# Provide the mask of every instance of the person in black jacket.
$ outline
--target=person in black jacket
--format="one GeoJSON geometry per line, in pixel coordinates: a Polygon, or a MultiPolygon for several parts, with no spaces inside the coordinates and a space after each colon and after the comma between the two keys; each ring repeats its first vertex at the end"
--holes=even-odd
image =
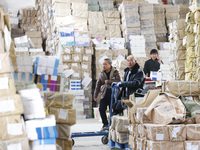
{"type": "Polygon", "coordinates": [[[125,81],[123,81],[119,83],[118,83],[120,87],[123,87],[122,92],[123,92],[123,96],[127,98],[130,98],[128,97],[139,89],[143,89],[145,80],[145,76],[143,72],[140,68],[140,67],[136,61],[133,55],[131,55],[127,57],[127,65],[128,67],[123,71],[125,71],[124,80],[125,81]]]}
{"type": "Polygon", "coordinates": [[[158,51],[156,49],[152,49],[150,53],[151,59],[147,60],[145,63],[144,68],[144,72],[146,76],[146,77],[150,77],[150,72],[153,71],[158,71],[160,69],[160,65],[162,62],[162,61],[158,59],[158,51]]]}

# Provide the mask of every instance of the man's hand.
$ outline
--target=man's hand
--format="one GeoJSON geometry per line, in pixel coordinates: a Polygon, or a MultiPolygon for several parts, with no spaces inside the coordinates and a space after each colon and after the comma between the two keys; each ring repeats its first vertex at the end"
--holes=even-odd
{"type": "Polygon", "coordinates": [[[108,80],[105,80],[105,84],[107,85],[108,84],[108,80]]]}
{"type": "Polygon", "coordinates": [[[98,98],[94,97],[94,101],[97,101],[97,99],[98,98]]]}

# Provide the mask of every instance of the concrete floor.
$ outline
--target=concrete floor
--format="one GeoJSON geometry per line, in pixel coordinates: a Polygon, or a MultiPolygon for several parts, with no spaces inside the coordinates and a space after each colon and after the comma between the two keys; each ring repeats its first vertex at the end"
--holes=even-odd
{"type": "MultiPolygon", "coordinates": [[[[74,138],[75,144],[72,149],[75,150],[110,150],[109,145],[103,145],[101,141],[102,136],[96,136],[94,137],[82,137],[74,138]]],[[[102,123],[97,120],[93,119],[84,119],[80,120],[77,120],[77,124],[73,126],[72,125],[71,131],[72,133],[81,132],[89,132],[100,131],[102,127],[102,123]]]]}

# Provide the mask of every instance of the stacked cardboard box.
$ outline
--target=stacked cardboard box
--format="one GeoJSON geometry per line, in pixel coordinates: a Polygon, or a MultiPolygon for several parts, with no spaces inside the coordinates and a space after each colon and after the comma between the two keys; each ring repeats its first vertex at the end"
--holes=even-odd
{"type": "Polygon", "coordinates": [[[129,136],[128,129],[129,124],[128,119],[128,117],[117,116],[113,116],[112,119],[112,123],[109,130],[109,139],[113,141],[114,142],[116,142],[122,144],[128,143],[129,136]]]}
{"type": "Polygon", "coordinates": [[[0,141],[2,145],[0,147],[2,149],[15,148],[14,144],[18,145],[21,149],[27,149],[29,150],[28,140],[26,137],[25,129],[23,120],[21,117],[21,113],[22,115],[24,111],[23,106],[21,99],[21,97],[17,94],[16,93],[16,89],[15,87],[13,74],[11,74],[11,68],[9,60],[9,55],[6,53],[1,53],[0,56],[0,62],[1,66],[0,71],[0,88],[0,106],[1,104],[0,113],[0,119],[2,123],[1,128],[0,141]]]}
{"type": "Polygon", "coordinates": [[[139,35],[141,34],[140,25],[140,18],[138,12],[138,5],[136,4],[132,1],[123,1],[121,5],[119,7],[120,13],[121,11],[122,21],[122,27],[123,37],[127,40],[125,41],[129,41],[129,36],[132,35],[139,35]]]}
{"type": "Polygon", "coordinates": [[[158,48],[156,46],[156,39],[154,25],[153,20],[154,18],[153,5],[149,4],[143,4],[145,5],[140,5],[139,8],[139,12],[141,24],[141,35],[144,35],[145,41],[145,48],[147,52],[148,55],[149,53],[149,51],[154,48],[158,48]]]}
{"type": "Polygon", "coordinates": [[[169,38],[170,44],[170,52],[172,56],[171,68],[172,74],[174,74],[176,80],[184,80],[185,78],[185,68],[186,52],[185,47],[182,45],[184,36],[185,34],[185,20],[183,19],[178,19],[169,25],[169,29],[171,34],[170,34],[169,38]]]}
{"type": "Polygon", "coordinates": [[[120,23],[121,25],[120,18],[120,12],[116,11],[104,11],[103,13],[104,19],[106,26],[107,30],[106,31],[106,39],[115,38],[121,38],[121,32],[120,23]]]}
{"type": "Polygon", "coordinates": [[[42,48],[42,44],[41,31],[31,31],[24,33],[26,34],[28,38],[30,38],[31,42],[31,46],[34,50],[34,48],[37,49],[41,49],[41,51],[43,51],[42,48]]]}
{"type": "Polygon", "coordinates": [[[89,12],[89,18],[88,22],[89,26],[89,33],[91,34],[91,38],[95,38],[95,37],[99,36],[104,39],[106,36],[106,27],[104,21],[103,13],[101,12],[89,12]]]}
{"type": "Polygon", "coordinates": [[[165,6],[166,15],[165,13],[166,17],[166,21],[167,25],[170,23],[171,23],[178,19],[185,19],[185,17],[188,11],[189,11],[188,6],[189,5],[165,5],[164,8],[165,6]]]}
{"type": "Polygon", "coordinates": [[[172,76],[170,66],[170,60],[169,62],[170,54],[170,43],[168,42],[160,42],[158,48],[159,46],[159,59],[161,59],[163,63],[163,64],[160,65],[160,67],[162,74],[162,79],[164,80],[168,80],[166,81],[173,79],[172,76]]]}
{"type": "MultiPolygon", "coordinates": [[[[199,41],[198,34],[199,36],[198,25],[198,11],[194,8],[193,9],[194,12],[189,12],[186,17],[187,26],[185,30],[186,34],[186,36],[184,39],[183,43],[187,50],[186,59],[185,70],[186,74],[185,79],[189,81],[198,81],[199,79],[199,41]]],[[[194,5],[192,6],[194,7],[194,5]]]]}
{"type": "Polygon", "coordinates": [[[99,11],[100,9],[100,7],[98,3],[98,0],[86,0],[86,1],[88,4],[88,11],[99,11]]]}
{"type": "Polygon", "coordinates": [[[31,8],[29,9],[22,9],[20,13],[20,17],[22,18],[21,23],[22,28],[26,31],[34,30],[36,31],[38,30],[37,25],[37,10],[36,12],[35,8],[31,8]]]}
{"type": "Polygon", "coordinates": [[[71,150],[72,148],[72,140],[70,139],[71,135],[71,131],[70,133],[71,127],[72,125],[76,124],[76,109],[73,109],[73,105],[74,95],[70,94],[58,93],[45,93],[44,97],[45,99],[46,107],[48,108],[49,114],[51,114],[55,115],[56,121],[56,128],[58,133],[58,137],[56,141],[57,144],[63,149],[67,149],[71,150]]]}
{"type": "Polygon", "coordinates": [[[156,38],[157,43],[158,42],[166,42],[167,40],[167,35],[166,37],[167,31],[165,19],[165,11],[164,6],[153,6],[154,18],[153,23],[154,21],[154,26],[156,38]]]}

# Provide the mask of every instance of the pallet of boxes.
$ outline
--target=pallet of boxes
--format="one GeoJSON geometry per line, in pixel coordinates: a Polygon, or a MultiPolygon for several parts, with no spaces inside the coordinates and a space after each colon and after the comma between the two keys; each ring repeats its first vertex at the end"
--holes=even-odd
{"type": "Polygon", "coordinates": [[[76,124],[76,109],[73,109],[73,107],[74,95],[70,94],[58,93],[45,93],[44,97],[45,101],[47,110],[48,108],[48,112],[51,116],[51,114],[55,115],[56,121],[56,128],[58,133],[58,137],[56,140],[57,145],[58,145],[61,150],[71,150],[73,145],[71,137],[71,126],[75,124],[76,124]]]}
{"type": "Polygon", "coordinates": [[[0,56],[0,65],[1,63],[0,70],[0,99],[0,118],[1,122],[0,145],[0,149],[13,149],[30,150],[29,146],[28,139],[26,136],[25,128],[23,119],[22,119],[21,115],[24,111],[22,101],[21,102],[21,97],[17,94],[16,93],[13,74],[11,72],[10,62],[9,61],[9,57],[7,53],[1,53],[0,56]]]}
{"type": "Polygon", "coordinates": [[[143,99],[136,103],[132,101],[133,106],[129,108],[129,147],[133,149],[144,149],[148,150],[155,149],[160,149],[164,150],[171,149],[173,150],[178,149],[183,149],[188,150],[198,148],[200,143],[199,140],[199,124],[195,124],[195,118],[197,123],[199,123],[199,105],[194,101],[199,95],[199,87],[197,82],[179,81],[170,81],[163,84],[163,93],[160,93],[161,90],[151,90],[147,93],[143,99]],[[188,97],[193,98],[188,100],[188,97]]]}

